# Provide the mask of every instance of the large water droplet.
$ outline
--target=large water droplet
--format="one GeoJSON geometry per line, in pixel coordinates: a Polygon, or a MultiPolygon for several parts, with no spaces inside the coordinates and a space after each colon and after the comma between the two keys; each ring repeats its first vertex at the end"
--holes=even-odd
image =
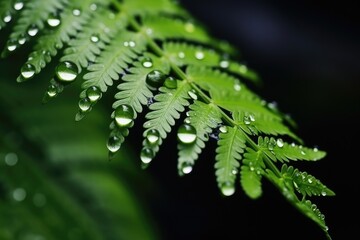
{"type": "Polygon", "coordinates": [[[113,153],[117,152],[120,148],[121,146],[121,142],[119,138],[115,136],[113,136],[109,138],[107,143],[107,147],[109,151],[113,153]]]}
{"type": "Polygon", "coordinates": [[[280,149],[281,148],[284,146],[284,143],[282,139],[280,138],[278,139],[277,140],[277,145],[280,149]]]}
{"type": "Polygon", "coordinates": [[[193,167],[191,163],[187,162],[183,162],[181,165],[181,172],[184,174],[189,174],[193,169],[193,167]]]}
{"type": "Polygon", "coordinates": [[[152,144],[157,144],[159,142],[160,136],[159,131],[155,129],[152,129],[147,132],[146,137],[149,143],[152,144]]]}
{"type": "Polygon", "coordinates": [[[18,188],[14,190],[12,194],[14,200],[19,202],[23,201],[26,197],[26,191],[22,188],[18,188]]]}
{"type": "Polygon", "coordinates": [[[21,10],[23,8],[24,4],[23,2],[19,1],[18,1],[14,3],[14,9],[17,11],[21,10]]]}
{"type": "Polygon", "coordinates": [[[29,36],[33,37],[34,36],[38,33],[38,27],[37,29],[36,25],[31,25],[28,30],[27,32],[29,36]]]}
{"type": "Polygon", "coordinates": [[[153,65],[152,59],[148,57],[145,57],[141,62],[143,66],[143,67],[147,68],[151,68],[153,65]]]}
{"type": "Polygon", "coordinates": [[[74,81],[76,78],[78,74],[78,68],[76,64],[72,62],[68,61],[63,61],[65,62],[61,62],[56,68],[56,75],[58,80],[60,81],[69,83],[74,81]]]}
{"type": "Polygon", "coordinates": [[[18,158],[17,154],[13,153],[9,153],[5,155],[5,161],[6,165],[11,166],[13,166],[17,164],[18,160],[18,158]]]}
{"type": "Polygon", "coordinates": [[[177,87],[177,80],[174,78],[170,76],[171,77],[166,78],[164,84],[164,86],[170,89],[176,89],[177,87]]]}
{"type": "Polygon", "coordinates": [[[152,149],[146,147],[141,150],[140,157],[141,161],[145,164],[149,164],[152,160],[154,157],[154,153],[152,149]]]}
{"type": "Polygon", "coordinates": [[[88,98],[83,98],[81,99],[80,99],[78,104],[80,109],[82,112],[86,112],[90,110],[92,104],[91,103],[90,99],[88,98]]]}
{"type": "Polygon", "coordinates": [[[234,194],[235,193],[235,189],[234,185],[230,182],[223,182],[225,183],[221,184],[221,188],[220,186],[221,191],[224,196],[230,196],[234,194]]]}
{"type": "Polygon", "coordinates": [[[130,105],[124,104],[119,106],[118,106],[115,111],[115,120],[118,126],[121,127],[125,127],[129,126],[132,122],[134,118],[135,114],[133,109],[130,105]]]}
{"type": "Polygon", "coordinates": [[[91,86],[93,87],[89,87],[86,91],[86,94],[89,99],[91,102],[95,102],[99,100],[102,96],[102,92],[101,91],[98,87],[94,86],[91,86]]]}
{"type": "Polygon", "coordinates": [[[31,64],[30,63],[26,63],[21,69],[21,76],[25,79],[27,80],[28,79],[32,78],[35,74],[35,67],[31,64]]]}
{"type": "Polygon", "coordinates": [[[59,26],[61,22],[59,14],[53,13],[52,12],[49,16],[49,18],[47,20],[47,24],[51,27],[55,27],[59,26]]]}
{"type": "Polygon", "coordinates": [[[158,70],[152,70],[146,77],[146,83],[152,88],[158,88],[163,85],[166,78],[166,75],[162,72],[158,70]]]}
{"type": "Polygon", "coordinates": [[[181,143],[188,144],[194,143],[197,137],[196,132],[196,130],[192,125],[188,124],[184,124],[179,127],[177,135],[181,143]]]}

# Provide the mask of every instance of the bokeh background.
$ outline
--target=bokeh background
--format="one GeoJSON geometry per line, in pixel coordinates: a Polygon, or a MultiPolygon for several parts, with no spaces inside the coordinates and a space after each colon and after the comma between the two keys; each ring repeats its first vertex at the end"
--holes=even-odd
{"type": "MultiPolygon", "coordinates": [[[[217,187],[214,171],[215,142],[211,141],[197,162],[191,174],[181,177],[177,173],[175,133],[170,134],[169,139],[147,170],[141,169],[137,154],[141,148],[141,130],[133,129],[122,152],[110,163],[106,157],[105,144],[108,132],[107,125],[111,111],[112,97],[105,97],[89,116],[80,123],[73,122],[78,96],[78,88],[70,88],[61,97],[46,105],[41,105],[41,97],[47,86],[46,71],[34,81],[20,85],[15,82],[20,67],[28,52],[19,52],[7,60],[1,60],[0,105],[0,240],[14,240],[73,239],[156,240],[231,239],[326,240],[323,232],[312,222],[291,206],[271,184],[263,182],[264,195],[258,200],[250,200],[239,187],[232,197],[223,197],[217,187]]],[[[328,152],[327,158],[315,163],[302,162],[299,167],[315,176],[335,192],[338,196],[312,199],[324,214],[334,240],[354,238],[359,227],[357,197],[359,193],[357,162],[360,91],[360,23],[355,1],[284,1],[246,0],[181,0],[185,7],[217,37],[228,41],[239,49],[243,62],[256,71],[263,80],[263,85],[255,90],[268,101],[276,101],[281,110],[291,115],[298,124],[298,133],[308,147],[316,146],[328,152]]]]}

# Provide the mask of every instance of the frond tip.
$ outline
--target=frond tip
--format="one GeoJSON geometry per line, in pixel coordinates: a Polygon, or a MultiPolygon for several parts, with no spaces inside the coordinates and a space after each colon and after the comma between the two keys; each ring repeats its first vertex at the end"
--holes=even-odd
{"type": "Polygon", "coordinates": [[[149,166],[171,131],[177,127],[178,153],[178,172],[180,176],[189,174],[209,141],[215,139],[217,146],[215,152],[215,174],[218,186],[224,196],[234,195],[238,185],[253,200],[262,196],[262,180],[267,180],[277,187],[288,201],[322,228],[328,234],[323,215],[307,198],[314,196],[332,196],[336,194],[310,174],[284,164],[302,160],[313,162],[325,158],[326,152],[304,146],[302,139],[294,133],[294,122],[259,96],[247,85],[250,81],[258,83],[260,78],[250,67],[244,64],[235,47],[214,37],[175,0],[71,0],[36,0],[20,2],[15,0],[2,1],[0,3],[0,29],[12,28],[1,57],[6,57],[24,46],[34,46],[20,71],[17,81],[22,82],[35,79],[42,70],[54,64],[53,74],[49,76],[50,82],[42,101],[47,102],[80,81],[78,109],[75,119],[80,122],[104,98],[113,94],[114,100],[110,117],[110,131],[107,146],[111,158],[115,156],[130,133],[130,129],[137,124],[138,116],[144,112],[145,118],[144,129],[140,160],[143,167],[149,166]]]}

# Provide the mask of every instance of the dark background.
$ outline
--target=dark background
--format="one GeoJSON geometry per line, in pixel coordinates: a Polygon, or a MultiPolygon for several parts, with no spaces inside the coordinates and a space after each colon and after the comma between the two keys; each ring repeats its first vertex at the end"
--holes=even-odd
{"type": "MultiPolygon", "coordinates": [[[[309,147],[316,146],[328,152],[327,158],[317,162],[302,162],[299,166],[300,170],[307,171],[319,179],[337,194],[335,197],[315,197],[311,199],[325,215],[330,233],[334,240],[352,239],[357,235],[359,207],[358,208],[359,181],[357,177],[358,152],[359,94],[360,66],[359,62],[360,50],[360,34],[359,13],[354,1],[273,1],[248,0],[244,1],[226,0],[219,1],[181,0],[186,8],[207,27],[214,36],[228,41],[239,49],[245,62],[259,73],[265,84],[257,90],[261,96],[270,101],[276,101],[282,111],[290,114],[299,125],[297,133],[309,147]]],[[[257,200],[248,199],[238,185],[236,193],[230,197],[222,197],[216,185],[214,173],[214,150],[216,146],[213,142],[199,158],[192,173],[184,177],[177,176],[176,163],[176,146],[169,141],[147,170],[160,186],[159,192],[154,193],[158,197],[151,201],[152,211],[164,239],[266,239],[325,239],[324,235],[318,227],[289,204],[271,184],[263,181],[263,196],[257,200]]]]}

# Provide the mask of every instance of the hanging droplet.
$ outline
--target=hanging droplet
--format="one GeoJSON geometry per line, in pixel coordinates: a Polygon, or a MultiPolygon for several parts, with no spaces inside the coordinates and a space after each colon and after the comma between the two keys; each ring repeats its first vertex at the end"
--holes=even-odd
{"type": "Polygon", "coordinates": [[[49,85],[49,86],[47,90],[47,95],[52,98],[53,97],[55,97],[58,93],[58,88],[53,84],[49,85]]]}
{"type": "Polygon", "coordinates": [[[47,20],[47,24],[51,27],[55,27],[59,26],[61,22],[59,14],[53,13],[52,12],[49,16],[49,18],[47,20]]]}
{"type": "Polygon", "coordinates": [[[235,189],[234,185],[230,182],[225,182],[223,183],[222,183],[220,188],[223,195],[226,196],[230,196],[234,194],[235,193],[235,189]]]}
{"type": "Polygon", "coordinates": [[[326,196],[328,194],[324,191],[322,191],[321,194],[322,196],[326,196]]]}
{"type": "Polygon", "coordinates": [[[14,9],[17,11],[21,10],[23,8],[24,4],[23,2],[19,1],[18,1],[14,3],[14,9]]]}
{"type": "Polygon", "coordinates": [[[121,127],[128,127],[133,121],[135,114],[133,109],[130,105],[125,104],[118,106],[115,110],[115,120],[118,126],[121,127]]]}
{"type": "Polygon", "coordinates": [[[248,114],[245,114],[243,118],[243,120],[245,125],[249,125],[251,122],[250,118],[248,114]]]}
{"type": "Polygon", "coordinates": [[[63,61],[65,62],[61,62],[56,68],[56,72],[57,80],[68,83],[73,82],[76,78],[78,74],[78,68],[76,64],[72,62],[68,61],[63,61]]]}
{"type": "Polygon", "coordinates": [[[73,9],[73,11],[72,12],[74,16],[80,16],[81,12],[79,9],[73,9]]]}
{"type": "Polygon", "coordinates": [[[177,135],[181,143],[188,144],[194,143],[197,137],[196,132],[196,130],[192,125],[188,124],[184,124],[179,127],[177,135]]]}
{"type": "Polygon", "coordinates": [[[5,14],[5,16],[3,18],[3,22],[8,23],[12,20],[12,17],[10,13],[9,13],[5,14]]]}
{"type": "Polygon", "coordinates": [[[270,151],[274,150],[274,148],[277,144],[275,139],[273,138],[271,138],[268,144],[268,148],[270,151]]]}
{"type": "Polygon", "coordinates": [[[153,159],[155,154],[154,153],[152,149],[146,147],[141,150],[140,157],[141,161],[145,164],[149,164],[152,160],[153,159]]]}
{"type": "Polygon", "coordinates": [[[159,131],[155,129],[152,129],[147,132],[146,137],[149,143],[152,144],[157,144],[159,142],[160,136],[159,131]]]}
{"type": "Polygon", "coordinates": [[[166,78],[166,75],[162,72],[158,70],[154,70],[147,74],[146,78],[146,82],[151,88],[155,88],[156,89],[162,86],[163,85],[166,78]]]}
{"type": "Polygon", "coordinates": [[[89,87],[86,91],[86,94],[89,99],[91,102],[95,102],[99,100],[102,96],[102,92],[101,91],[98,87],[94,86],[91,86],[93,87],[89,87]]]}
{"type": "Polygon", "coordinates": [[[141,62],[143,66],[143,67],[147,68],[151,68],[153,65],[152,59],[148,57],[145,57],[141,62]]]}
{"type": "Polygon", "coordinates": [[[121,147],[121,143],[120,138],[116,137],[117,136],[113,136],[109,138],[107,143],[107,147],[109,151],[113,153],[117,152],[120,148],[121,147]]]}
{"type": "Polygon", "coordinates": [[[27,80],[31,78],[35,75],[35,68],[32,64],[28,63],[26,63],[21,69],[21,76],[26,80],[27,80]]]}
{"type": "Polygon", "coordinates": [[[18,42],[21,46],[22,45],[27,41],[27,37],[23,34],[21,34],[18,40],[18,42]]]}
{"type": "Polygon", "coordinates": [[[164,86],[170,89],[176,89],[177,87],[177,80],[174,78],[170,76],[171,77],[166,78],[164,84],[164,86]]]}
{"type": "Polygon", "coordinates": [[[199,51],[198,50],[195,54],[195,58],[198,60],[203,60],[205,58],[205,54],[203,52],[199,51]]]}
{"type": "Polygon", "coordinates": [[[86,112],[90,110],[92,104],[91,103],[90,99],[88,98],[83,98],[81,99],[80,99],[78,104],[80,109],[82,112],[86,112]]]}
{"type": "Polygon", "coordinates": [[[33,37],[34,36],[38,33],[38,27],[37,29],[36,25],[31,25],[28,30],[27,32],[29,36],[33,37]]]}
{"type": "Polygon", "coordinates": [[[96,34],[91,35],[90,39],[92,41],[90,42],[97,43],[100,41],[100,37],[99,34],[96,33],[96,34]]]}
{"type": "Polygon", "coordinates": [[[189,174],[193,169],[193,165],[189,162],[183,162],[181,165],[181,172],[184,174],[189,174]]]}
{"type": "Polygon", "coordinates": [[[18,188],[14,190],[12,195],[14,200],[20,202],[24,200],[25,200],[26,196],[26,191],[22,188],[18,188]]]}
{"type": "Polygon", "coordinates": [[[15,51],[18,45],[17,46],[17,41],[13,39],[12,39],[8,41],[7,44],[7,50],[10,52],[15,51]]]}
{"type": "Polygon", "coordinates": [[[277,145],[280,149],[281,148],[284,146],[284,143],[282,139],[280,138],[278,139],[277,140],[277,145]]]}
{"type": "Polygon", "coordinates": [[[193,100],[197,100],[198,98],[198,97],[195,91],[191,90],[187,92],[189,93],[188,94],[193,100]]]}
{"type": "Polygon", "coordinates": [[[227,133],[228,131],[228,129],[226,125],[223,125],[219,127],[219,131],[222,133],[227,133]]]}

